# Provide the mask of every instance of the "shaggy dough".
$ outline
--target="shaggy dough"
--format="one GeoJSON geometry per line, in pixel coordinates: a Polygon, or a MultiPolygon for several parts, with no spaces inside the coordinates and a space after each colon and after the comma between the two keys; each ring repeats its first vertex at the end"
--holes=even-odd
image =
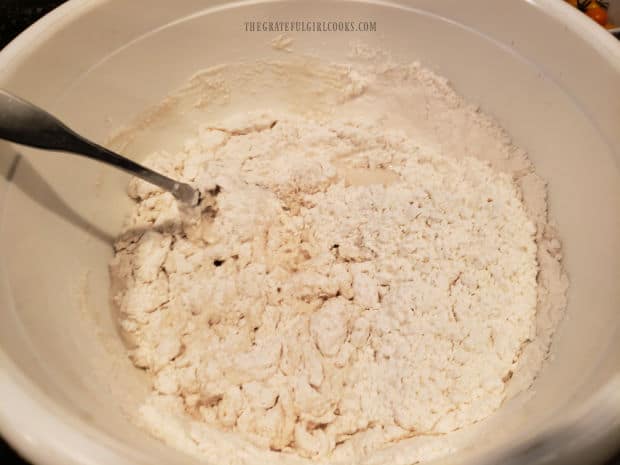
{"type": "MultiPolygon", "coordinates": [[[[156,153],[146,163],[212,193],[197,209],[183,210],[168,193],[137,179],[131,182],[129,194],[138,203],[117,243],[111,269],[122,330],[130,345],[131,361],[153,374],[153,392],[142,409],[142,421],[152,432],[177,446],[205,453],[229,463],[263,463],[275,454],[296,461],[302,458],[362,462],[390,444],[411,437],[453,432],[488,417],[514,391],[528,387],[546,353],[553,324],[544,332],[536,321],[545,306],[563,305],[564,282],[559,267],[559,243],[546,221],[544,186],[527,168],[515,176],[472,156],[447,156],[402,132],[357,118],[318,119],[277,112],[258,112],[230,118],[217,125],[207,125],[176,154],[156,153]],[[538,278],[539,262],[562,280],[552,289],[538,278]],[[545,303],[550,293],[562,297],[545,303]]],[[[456,98],[439,77],[417,67],[419,82],[430,81],[435,94],[456,98]]]]}

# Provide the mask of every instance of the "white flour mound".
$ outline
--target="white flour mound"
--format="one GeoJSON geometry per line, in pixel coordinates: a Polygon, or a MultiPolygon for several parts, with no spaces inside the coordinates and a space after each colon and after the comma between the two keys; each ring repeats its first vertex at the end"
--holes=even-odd
{"type": "MultiPolygon", "coordinates": [[[[526,169],[517,176],[493,168],[489,162],[460,154],[451,157],[426,148],[403,132],[354,118],[314,119],[290,114],[265,112],[245,115],[203,128],[181,153],[152,155],[147,164],[216,194],[194,211],[182,211],[171,195],[141,181],[131,181],[130,196],[138,202],[122,236],[117,240],[111,268],[115,297],[133,363],[153,374],[153,392],[141,409],[142,423],[154,434],[187,451],[206,454],[215,463],[301,463],[307,460],[372,462],[372,454],[402,439],[453,432],[488,417],[510,394],[508,386],[521,375],[517,390],[528,387],[546,353],[552,328],[537,325],[538,312],[556,315],[562,307],[565,283],[559,267],[559,244],[546,224],[544,192],[526,169]],[[545,263],[550,273],[543,272],[544,283],[537,276],[545,263]]],[[[418,453],[418,460],[437,456],[437,452],[418,453]]]]}

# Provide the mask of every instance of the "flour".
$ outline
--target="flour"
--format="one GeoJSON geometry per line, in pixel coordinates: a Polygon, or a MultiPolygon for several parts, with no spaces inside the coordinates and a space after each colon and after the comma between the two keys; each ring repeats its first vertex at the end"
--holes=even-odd
{"type": "Polygon", "coordinates": [[[294,40],[289,36],[285,34],[279,34],[270,41],[270,44],[273,49],[286,52],[292,52],[292,47],[294,40]]]}
{"type": "MultiPolygon", "coordinates": [[[[384,118],[358,118],[353,111],[321,116],[272,110],[240,114],[203,127],[178,153],[156,153],[146,161],[151,167],[216,194],[210,202],[183,212],[171,195],[139,180],[132,180],[128,194],[138,203],[117,243],[111,267],[115,298],[133,364],[152,373],[153,391],[140,411],[143,426],[172,445],[221,463],[299,463],[309,461],[370,463],[391,445],[419,436],[446,435],[485,419],[509,397],[530,385],[547,352],[550,338],[564,303],[565,281],[560,265],[560,246],[553,228],[547,224],[544,184],[535,176],[523,152],[513,147],[501,129],[459,98],[442,79],[417,65],[380,71],[348,70],[345,100],[362,101],[387,91],[421,93],[427,101],[425,124],[457,134],[474,124],[481,149],[475,158],[465,135],[461,149],[450,146],[455,136],[433,141],[433,131],[418,139],[405,130],[387,127],[384,118]]],[[[404,461],[426,460],[449,451],[446,447],[400,453],[404,461]]]]}

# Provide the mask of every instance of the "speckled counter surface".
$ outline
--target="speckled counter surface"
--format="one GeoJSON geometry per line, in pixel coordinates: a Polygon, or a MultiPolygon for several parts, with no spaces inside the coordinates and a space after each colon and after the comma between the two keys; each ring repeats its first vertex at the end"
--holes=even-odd
{"type": "MultiPolygon", "coordinates": [[[[6,45],[17,35],[35,21],[42,16],[64,2],[57,0],[0,0],[0,49],[6,45]]],[[[28,463],[20,459],[0,437],[0,464],[30,465],[28,463]]],[[[608,464],[609,465],[620,465],[620,454],[608,464]]]]}
{"type": "Polygon", "coordinates": [[[12,40],[17,35],[35,21],[42,16],[64,2],[56,0],[0,0],[0,48],[2,48],[12,40]]]}

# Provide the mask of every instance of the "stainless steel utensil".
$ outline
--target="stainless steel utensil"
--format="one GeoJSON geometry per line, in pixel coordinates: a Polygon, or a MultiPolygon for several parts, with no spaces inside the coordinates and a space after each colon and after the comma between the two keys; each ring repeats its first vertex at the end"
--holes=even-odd
{"type": "Polygon", "coordinates": [[[77,134],[59,120],[44,110],[0,88],[0,138],[24,145],[48,150],[68,152],[80,155],[106,163],[129,173],[172,193],[177,199],[192,206],[197,205],[200,199],[200,192],[188,184],[174,180],[107,149],[77,134]]]}

